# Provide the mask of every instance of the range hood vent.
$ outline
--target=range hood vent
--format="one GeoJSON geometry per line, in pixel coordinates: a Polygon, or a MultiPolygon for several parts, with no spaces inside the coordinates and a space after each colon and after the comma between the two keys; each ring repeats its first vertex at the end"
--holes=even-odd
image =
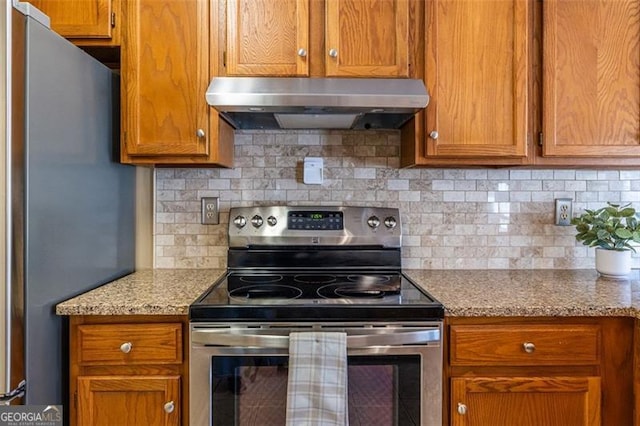
{"type": "Polygon", "coordinates": [[[429,97],[423,82],[417,79],[307,78],[227,77],[218,77],[213,79],[206,92],[206,101],[212,106],[236,129],[399,129],[418,112],[426,107],[429,97]]]}

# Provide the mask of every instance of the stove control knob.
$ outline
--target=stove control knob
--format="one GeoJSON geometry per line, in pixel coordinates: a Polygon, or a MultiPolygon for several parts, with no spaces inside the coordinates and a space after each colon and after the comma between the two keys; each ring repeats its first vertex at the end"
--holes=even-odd
{"type": "Polygon", "coordinates": [[[272,216],[269,216],[267,219],[267,221],[268,225],[273,227],[274,226],[277,224],[277,220],[276,217],[272,216]]]}
{"type": "Polygon", "coordinates": [[[243,228],[246,224],[246,218],[243,216],[236,216],[233,222],[237,228],[243,228]]]}
{"type": "Polygon", "coordinates": [[[397,222],[395,218],[396,217],[390,216],[386,218],[385,217],[384,223],[387,228],[392,229],[396,227],[397,226],[397,222]]]}
{"type": "Polygon", "coordinates": [[[380,219],[376,216],[371,216],[367,221],[368,226],[375,229],[379,227],[380,223],[380,219]]]}
{"type": "Polygon", "coordinates": [[[252,225],[256,228],[259,228],[263,223],[263,219],[261,216],[257,215],[256,215],[252,217],[251,221],[252,225]]]}

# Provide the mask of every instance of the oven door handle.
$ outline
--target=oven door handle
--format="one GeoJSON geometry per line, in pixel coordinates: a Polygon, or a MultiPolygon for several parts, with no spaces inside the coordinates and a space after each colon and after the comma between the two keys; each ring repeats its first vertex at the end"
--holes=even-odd
{"type": "MultiPolygon", "coordinates": [[[[268,348],[289,348],[289,335],[268,335],[252,334],[249,330],[245,332],[238,330],[231,332],[227,329],[224,330],[192,330],[191,339],[192,344],[204,346],[247,347],[268,348]]],[[[347,349],[357,349],[381,346],[390,346],[437,343],[441,342],[439,329],[426,329],[415,331],[399,332],[395,330],[391,333],[347,335],[347,349]]]]}

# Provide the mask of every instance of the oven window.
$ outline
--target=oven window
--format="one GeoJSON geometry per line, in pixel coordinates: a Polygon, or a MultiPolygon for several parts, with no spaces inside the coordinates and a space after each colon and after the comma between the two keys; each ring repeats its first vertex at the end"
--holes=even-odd
{"type": "MultiPolygon", "coordinates": [[[[282,426],[285,422],[288,371],[286,356],[216,356],[212,357],[212,426],[282,426]]],[[[383,426],[407,426],[420,424],[420,355],[388,355],[384,356],[348,356],[348,405],[350,425],[383,426]]]]}

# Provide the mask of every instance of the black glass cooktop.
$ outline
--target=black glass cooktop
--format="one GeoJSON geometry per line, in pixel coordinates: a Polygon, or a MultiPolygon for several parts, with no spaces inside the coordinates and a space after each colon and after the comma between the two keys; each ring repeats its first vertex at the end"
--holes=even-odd
{"type": "Polygon", "coordinates": [[[421,320],[442,318],[444,314],[442,305],[400,273],[366,273],[349,271],[333,272],[276,272],[231,272],[218,281],[190,306],[190,318],[195,321],[230,319],[237,320],[308,320],[312,319],[335,320],[421,320]]]}

